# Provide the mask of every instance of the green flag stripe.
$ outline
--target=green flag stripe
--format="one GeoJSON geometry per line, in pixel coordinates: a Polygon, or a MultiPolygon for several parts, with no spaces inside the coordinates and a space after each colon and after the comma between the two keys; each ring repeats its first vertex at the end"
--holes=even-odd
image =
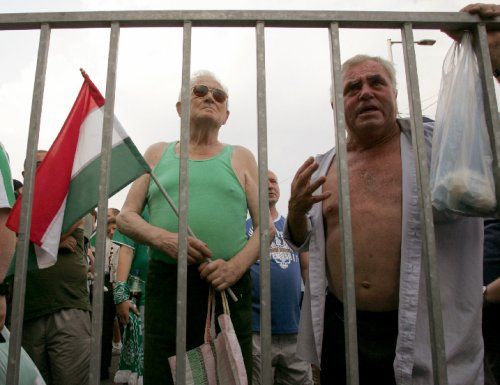
{"type": "Polygon", "coordinates": [[[2,145],[0,143],[0,191],[0,197],[5,196],[7,200],[9,206],[12,207],[15,201],[15,197],[14,195],[12,179],[11,175],[10,168],[7,156],[2,145]]]}
{"type": "MultiPolygon", "coordinates": [[[[68,194],[62,229],[63,233],[72,226],[75,222],[81,218],[97,205],[99,197],[99,187],[100,177],[101,157],[99,156],[86,165],[77,175],[73,177],[68,194]]],[[[113,195],[139,176],[151,170],[144,160],[129,137],[122,142],[113,148],[111,155],[111,166],[109,184],[109,196],[113,195]]]]}

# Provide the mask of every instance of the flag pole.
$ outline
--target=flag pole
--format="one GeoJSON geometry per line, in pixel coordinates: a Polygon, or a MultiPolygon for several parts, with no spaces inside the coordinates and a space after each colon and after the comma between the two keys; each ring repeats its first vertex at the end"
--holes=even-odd
{"type": "MultiPolygon", "coordinates": [[[[151,177],[159,189],[161,193],[165,198],[177,217],[179,217],[179,213],[177,208],[174,202],[168,193],[165,189],[161,184],[152,170],[149,173],[151,177]]],[[[230,287],[229,287],[225,290],[227,290],[231,298],[237,303],[238,299],[230,287]]],[[[187,228],[188,230],[188,234],[192,237],[196,239],[198,239],[195,235],[191,228],[190,229],[189,224],[187,228]]],[[[211,262],[211,260],[208,261],[211,262]]]]}

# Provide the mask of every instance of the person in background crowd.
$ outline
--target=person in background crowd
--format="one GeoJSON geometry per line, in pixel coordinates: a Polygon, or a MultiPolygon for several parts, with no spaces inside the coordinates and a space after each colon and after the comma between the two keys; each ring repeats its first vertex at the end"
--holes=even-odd
{"type": "Polygon", "coordinates": [[[107,232],[105,253],[104,282],[103,309],[102,338],[101,353],[101,380],[107,380],[110,376],[109,371],[113,349],[119,353],[119,349],[121,349],[121,336],[119,326],[115,325],[116,319],[116,310],[113,298],[113,286],[116,276],[116,270],[118,263],[118,255],[120,246],[112,242],[113,235],[117,227],[116,222],[116,213],[120,211],[113,208],[109,208],[107,214],[107,232]]]}
{"type": "MultiPolygon", "coordinates": [[[[311,364],[296,357],[297,334],[300,314],[301,288],[301,277],[304,281],[307,274],[308,253],[303,251],[300,255],[289,247],[283,238],[283,230],[286,219],[277,211],[276,205],[280,196],[280,190],[277,177],[274,172],[268,171],[268,179],[269,205],[271,218],[274,223],[276,234],[270,246],[271,316],[271,329],[272,333],[271,350],[271,360],[274,384],[296,384],[307,385],[312,384],[312,377],[311,364]]],[[[252,379],[253,385],[262,385],[260,368],[261,362],[260,327],[260,260],[251,266],[252,288],[253,370],[252,379]]],[[[247,236],[250,237],[253,233],[253,225],[251,219],[247,220],[247,236]]]]}
{"type": "MultiPolygon", "coordinates": [[[[120,245],[118,264],[114,292],[114,299],[116,306],[117,317],[125,328],[122,354],[119,367],[114,379],[115,383],[128,383],[137,380],[140,384],[143,380],[144,357],[143,352],[144,308],[146,295],[145,288],[145,282],[147,278],[147,269],[149,262],[148,247],[132,240],[117,230],[114,235],[113,242],[120,245]]],[[[146,207],[141,216],[145,221],[149,222],[149,214],[146,207]]]]}
{"type": "Polygon", "coordinates": [[[22,194],[23,184],[23,183],[16,179],[13,179],[13,183],[15,199],[16,199],[22,194]]]}
{"type": "MultiPolygon", "coordinates": [[[[5,224],[15,201],[15,197],[12,182],[8,155],[0,141],[0,282],[4,279],[11,259],[14,253],[16,242],[16,234],[6,227],[5,224]]],[[[0,330],[3,328],[6,316],[6,297],[8,285],[4,284],[0,284],[0,330]]]]}
{"type": "MultiPolygon", "coordinates": [[[[61,236],[57,262],[51,267],[38,270],[27,271],[22,345],[40,371],[47,385],[84,385],[88,383],[89,375],[91,327],[90,314],[90,304],[87,283],[87,276],[88,266],[84,250],[84,240],[83,219],[71,226],[68,232],[61,236]]],[[[37,167],[42,163],[47,152],[39,150],[36,155],[37,167]]]]}

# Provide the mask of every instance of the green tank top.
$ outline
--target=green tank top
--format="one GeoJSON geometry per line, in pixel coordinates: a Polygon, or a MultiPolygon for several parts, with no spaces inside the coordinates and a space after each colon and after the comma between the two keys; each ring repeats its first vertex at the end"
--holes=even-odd
{"type": "MultiPolygon", "coordinates": [[[[189,160],[188,164],[189,172],[189,190],[188,223],[197,238],[205,242],[212,253],[212,260],[221,258],[227,260],[231,258],[241,250],[247,242],[246,235],[247,204],[246,195],[231,165],[233,146],[226,145],[221,152],[212,158],[204,160],[189,160]]],[[[179,197],[179,158],[175,153],[175,142],[168,145],[154,171],[160,182],[178,207],[179,197]]],[[[147,200],[150,212],[150,224],[162,228],[174,233],[178,233],[178,219],[153,181],[150,181],[147,200]]],[[[164,261],[171,264],[175,264],[176,260],[160,251],[150,248],[150,258],[164,261]]]]}

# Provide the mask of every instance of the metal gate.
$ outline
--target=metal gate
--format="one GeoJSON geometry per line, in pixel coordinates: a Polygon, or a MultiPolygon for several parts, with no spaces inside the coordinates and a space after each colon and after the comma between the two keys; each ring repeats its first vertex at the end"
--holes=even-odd
{"type": "MultiPolygon", "coordinates": [[[[382,28],[399,29],[402,35],[414,151],[417,162],[417,179],[422,220],[423,260],[426,277],[434,379],[435,384],[447,384],[442,316],[438,284],[433,220],[429,189],[429,178],[425,151],[413,33],[413,29],[468,29],[474,31],[478,59],[484,93],[484,105],[493,154],[493,167],[497,199],[500,203],[500,142],[499,119],[487,43],[486,24],[499,24],[494,20],[485,22],[474,16],[462,13],[439,13],[316,11],[112,11],[106,12],[44,13],[0,14],[0,30],[40,30],[40,35],[26,156],[26,170],[20,227],[17,249],[16,273],[14,283],[12,334],[9,356],[7,384],[18,385],[27,261],[35,169],[43,95],[51,30],[63,28],[110,28],[110,41],[108,62],[100,184],[100,196],[98,210],[97,254],[103,255],[105,249],[107,200],[112,126],[114,111],[118,42],[121,28],[154,27],[183,27],[182,107],[181,126],[180,200],[177,320],[177,384],[185,384],[186,301],[188,184],[187,175],[189,124],[189,89],[191,54],[191,30],[197,27],[254,27],[256,32],[257,75],[259,206],[261,273],[261,334],[263,383],[271,385],[271,349],[269,238],[269,221],[267,183],[267,132],[265,54],[265,27],[328,29],[330,40],[332,91],[335,115],[335,135],[338,157],[339,222],[342,227],[341,244],[344,274],[344,297],[347,373],[350,385],[358,384],[358,372],[354,272],[349,192],[346,157],[345,126],[340,70],[339,28],[382,28]]],[[[101,337],[104,258],[96,260],[96,280],[94,286],[90,385],[99,385],[101,337]]]]}

